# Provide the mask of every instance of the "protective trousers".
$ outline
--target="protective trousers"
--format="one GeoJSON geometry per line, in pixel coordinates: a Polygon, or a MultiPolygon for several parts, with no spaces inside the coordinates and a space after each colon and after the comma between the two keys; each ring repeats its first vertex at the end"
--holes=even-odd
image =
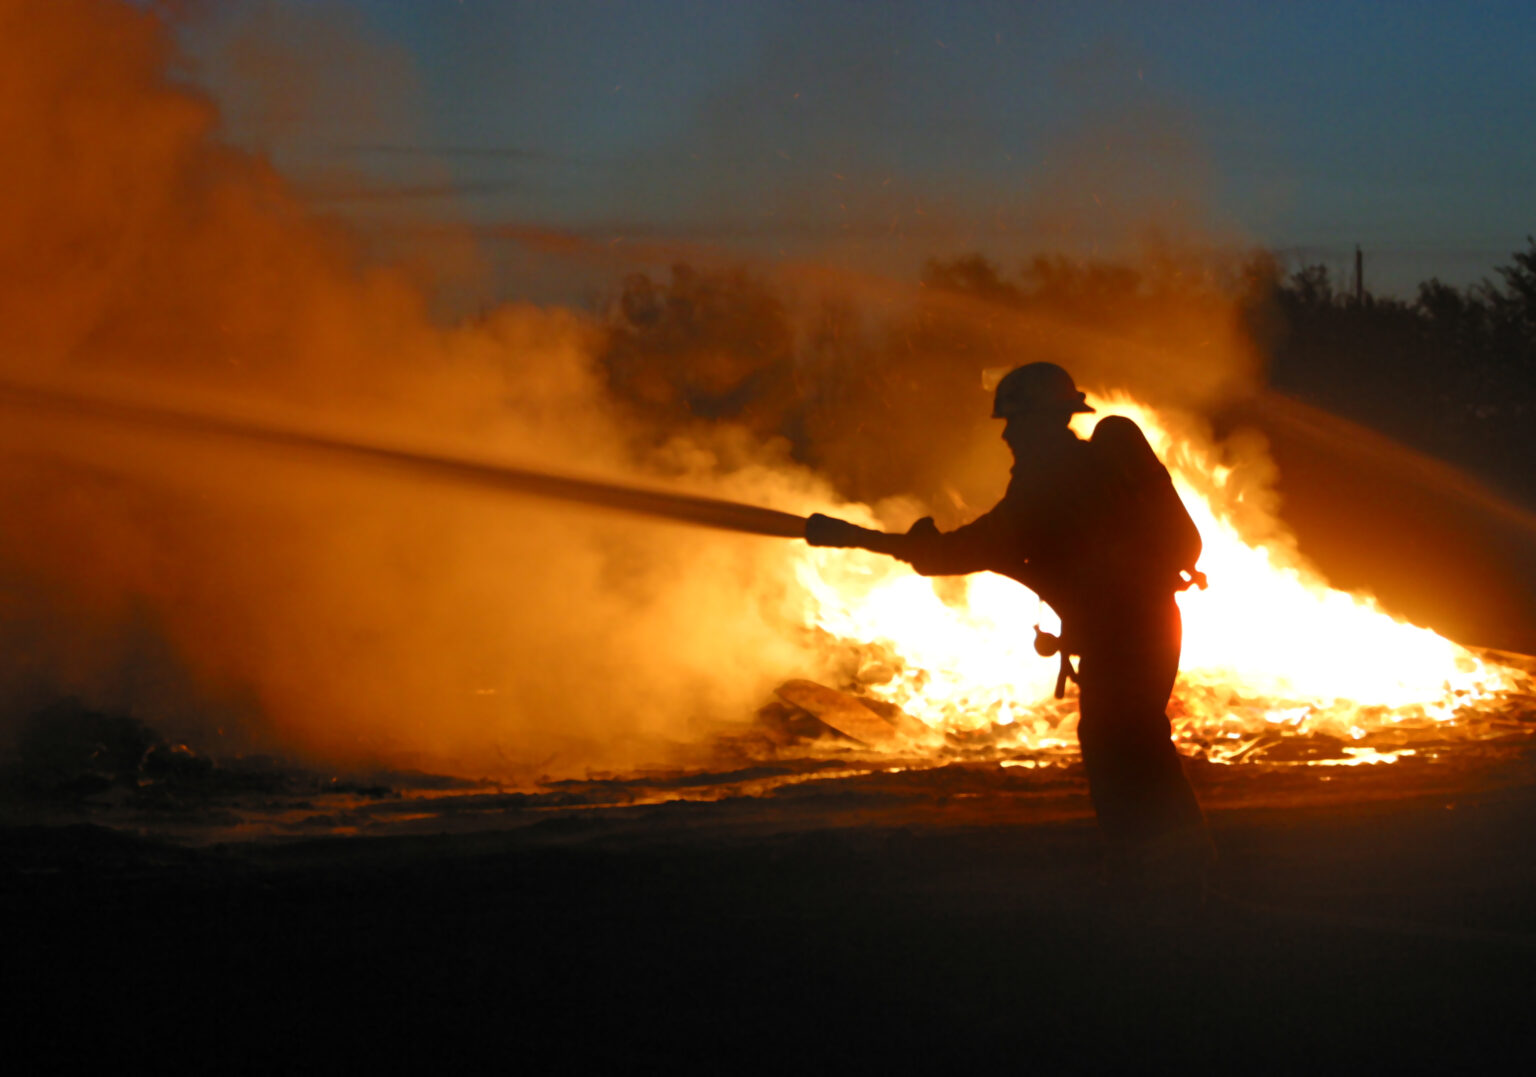
{"type": "Polygon", "coordinates": [[[1172,741],[1166,707],[1178,670],[1183,630],[1177,605],[1171,596],[1124,606],[1079,639],[1080,745],[1093,803],[1102,832],[1112,845],[1136,847],[1185,830],[1203,834],[1203,817],[1172,741]]]}

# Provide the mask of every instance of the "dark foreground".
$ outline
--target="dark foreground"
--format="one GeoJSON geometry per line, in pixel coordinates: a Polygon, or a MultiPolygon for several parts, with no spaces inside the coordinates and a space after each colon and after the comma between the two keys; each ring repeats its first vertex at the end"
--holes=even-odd
{"type": "Polygon", "coordinates": [[[444,831],[202,845],[86,822],[14,825],[0,831],[9,1047],[40,1040],[41,1072],[136,1059],[176,1070],[254,1072],[442,1066],[486,1057],[500,1069],[628,1070],[647,1065],[725,1068],[881,1066],[907,1070],[1137,1070],[1170,1063],[1195,1072],[1453,1068],[1462,1073],[1531,1054],[1536,983],[1536,786],[1526,753],[1489,771],[1347,774],[1201,781],[1222,856],[1215,896],[1198,911],[1124,900],[1101,887],[1096,837],[1073,781],[992,789],[996,767],[805,785],[726,801],[570,808],[507,797],[481,803],[475,826],[429,815],[420,825],[444,831]]]}

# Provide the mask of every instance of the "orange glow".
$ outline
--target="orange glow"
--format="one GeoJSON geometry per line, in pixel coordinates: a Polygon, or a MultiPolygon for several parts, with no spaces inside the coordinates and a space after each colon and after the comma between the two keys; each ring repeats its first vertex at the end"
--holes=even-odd
{"type": "MultiPolygon", "coordinates": [[[[1492,664],[1433,632],[1390,617],[1370,597],[1335,591],[1277,535],[1259,539],[1253,521],[1274,530],[1264,513],[1254,511],[1234,474],[1194,437],[1174,438],[1168,422],[1128,397],[1089,397],[1098,415],[1078,417],[1083,435],[1105,414],[1125,415],[1138,422],[1169,471],[1205,542],[1200,566],[1210,578],[1210,589],[1180,595],[1186,631],[1181,675],[1170,710],[1176,738],[1216,762],[1239,761],[1262,738],[1323,734],[1348,744],[1389,729],[1454,728],[1459,714],[1517,688],[1521,673],[1492,664]]],[[[858,659],[856,690],[898,705],[939,734],[989,734],[996,745],[1048,751],[1074,747],[1075,704],[1052,699],[1057,664],[1033,653],[1034,624],[1053,630],[1055,617],[1017,582],[989,573],[968,577],[957,588],[938,588],[899,561],[857,551],[808,549],[797,570],[807,594],[806,623],[845,643],[858,659]]],[[[1339,765],[1393,762],[1413,749],[1384,749],[1356,744],[1315,762],[1339,765]]]]}

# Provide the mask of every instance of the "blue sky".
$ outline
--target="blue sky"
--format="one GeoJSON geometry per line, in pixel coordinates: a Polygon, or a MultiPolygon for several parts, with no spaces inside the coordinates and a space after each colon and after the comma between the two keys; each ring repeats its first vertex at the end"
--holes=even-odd
{"type": "MultiPolygon", "coordinates": [[[[324,56],[349,93],[376,99],[369,124],[318,105],[303,139],[267,147],[301,173],[340,158],[398,192],[414,213],[447,213],[480,225],[541,225],[612,237],[683,237],[773,257],[819,255],[915,273],[924,256],[980,249],[1006,263],[1038,249],[1112,253],[1135,245],[1150,231],[1198,242],[1267,245],[1298,260],[1345,266],[1357,241],[1366,249],[1368,285],[1401,294],[1430,274],[1461,284],[1490,272],[1536,228],[1536,3],[675,3],[350,0],[320,9],[353,27],[356,56],[324,56]]],[[[312,4],[300,16],[268,23],[268,36],[297,38],[317,15],[312,4]]],[[[214,87],[229,84],[211,64],[214,87]]]]}

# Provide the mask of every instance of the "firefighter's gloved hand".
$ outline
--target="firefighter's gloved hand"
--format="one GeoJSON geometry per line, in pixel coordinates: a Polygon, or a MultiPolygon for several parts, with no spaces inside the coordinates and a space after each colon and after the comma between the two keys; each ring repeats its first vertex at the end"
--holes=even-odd
{"type": "Polygon", "coordinates": [[[932,516],[917,520],[900,539],[900,547],[896,555],[911,564],[919,574],[932,575],[934,566],[929,561],[940,534],[932,516]]]}
{"type": "Polygon", "coordinates": [[[807,518],[805,529],[805,539],[811,546],[849,548],[863,547],[869,532],[865,529],[840,519],[817,513],[807,518]]]}

